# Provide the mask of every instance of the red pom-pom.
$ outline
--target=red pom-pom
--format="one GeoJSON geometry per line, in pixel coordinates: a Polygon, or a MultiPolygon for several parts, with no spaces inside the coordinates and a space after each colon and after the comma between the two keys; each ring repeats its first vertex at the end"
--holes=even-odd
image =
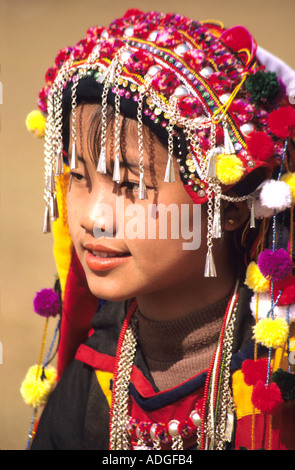
{"type": "Polygon", "coordinates": [[[291,130],[295,128],[295,110],[290,106],[286,106],[280,108],[277,110],[271,112],[269,116],[269,125],[270,131],[278,137],[286,139],[289,135],[291,130]]]}
{"type": "Polygon", "coordinates": [[[260,131],[256,132],[250,134],[247,142],[250,153],[255,159],[266,161],[273,155],[274,151],[274,144],[272,140],[265,132],[260,131]]]}
{"type": "Polygon", "coordinates": [[[273,283],[273,290],[274,300],[275,302],[277,298],[281,291],[282,291],[281,295],[277,303],[277,306],[285,306],[290,305],[295,303],[295,276],[290,276],[281,281],[278,281],[273,283]]]}
{"type": "Polygon", "coordinates": [[[259,380],[253,389],[252,396],[252,402],[255,407],[263,413],[272,414],[276,412],[282,404],[283,402],[280,390],[278,386],[274,383],[270,383],[268,386],[264,384],[262,380],[259,380]]]}
{"type": "Polygon", "coordinates": [[[244,361],[242,365],[242,371],[246,385],[250,386],[254,385],[260,380],[264,382],[267,378],[267,374],[268,360],[263,358],[263,359],[254,360],[250,360],[250,359],[244,361]]]}
{"type": "Polygon", "coordinates": [[[134,16],[139,16],[143,14],[144,12],[138,9],[128,9],[124,15],[123,18],[128,18],[134,16]]]}

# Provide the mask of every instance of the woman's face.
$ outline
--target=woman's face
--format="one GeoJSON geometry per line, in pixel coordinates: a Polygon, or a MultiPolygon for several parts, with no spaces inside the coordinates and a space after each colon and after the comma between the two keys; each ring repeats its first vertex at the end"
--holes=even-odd
{"type": "Polygon", "coordinates": [[[122,133],[120,160],[121,182],[117,183],[112,180],[112,172],[114,156],[112,139],[109,131],[107,142],[107,174],[98,174],[88,139],[90,123],[97,109],[97,105],[86,105],[77,107],[77,136],[76,147],[79,160],[77,169],[72,170],[67,199],[69,228],[76,252],[85,271],[90,290],[97,297],[116,301],[142,295],[165,292],[173,294],[182,290],[185,286],[196,285],[197,280],[203,276],[206,251],[206,225],[201,207],[193,204],[182,184],[174,161],[176,182],[165,184],[164,179],[168,155],[167,151],[149,131],[144,131],[144,174],[147,191],[147,200],[138,200],[139,174],[138,168],[137,123],[129,119],[122,133]],[[155,210],[158,206],[163,211],[155,215],[155,210]]]}

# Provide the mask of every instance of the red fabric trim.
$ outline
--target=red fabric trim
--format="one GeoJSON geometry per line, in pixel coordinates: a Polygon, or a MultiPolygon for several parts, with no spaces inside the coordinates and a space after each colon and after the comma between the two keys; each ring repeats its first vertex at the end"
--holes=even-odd
{"type": "MultiPolygon", "coordinates": [[[[255,416],[254,437],[254,450],[264,449],[267,450],[295,450],[295,406],[284,405],[286,406],[278,413],[273,416],[272,421],[272,428],[271,439],[269,439],[269,415],[261,414],[256,414],[255,416]]],[[[252,448],[252,415],[248,415],[238,420],[237,424],[235,444],[236,450],[241,447],[245,447],[250,451],[252,448]]]]}
{"type": "Polygon", "coordinates": [[[77,349],[80,344],[86,340],[91,326],[91,320],[97,308],[98,300],[89,290],[84,271],[77,257],[75,250],[73,250],[72,257],[65,290],[62,315],[61,319],[60,338],[58,350],[58,361],[57,365],[58,375],[59,379],[66,368],[74,358],[77,349]]]}
{"type": "Polygon", "coordinates": [[[80,361],[92,367],[97,370],[101,370],[109,372],[113,372],[115,364],[115,357],[110,356],[96,351],[90,347],[84,344],[82,344],[78,347],[75,358],[80,361]]]}

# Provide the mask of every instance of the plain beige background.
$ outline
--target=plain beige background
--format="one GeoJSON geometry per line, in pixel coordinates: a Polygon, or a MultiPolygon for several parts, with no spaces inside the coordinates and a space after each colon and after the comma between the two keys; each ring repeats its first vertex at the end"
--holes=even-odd
{"type": "MultiPolygon", "coordinates": [[[[28,368],[38,360],[45,320],[33,313],[32,302],[36,291],[54,285],[55,267],[52,257],[52,237],[41,233],[43,214],[43,142],[30,135],[25,128],[25,115],[35,107],[37,95],[44,82],[44,75],[48,67],[52,65],[57,51],[66,45],[73,45],[84,36],[88,27],[98,24],[106,25],[116,17],[121,16],[130,6],[148,11],[152,9],[183,14],[197,20],[213,19],[222,21],[227,28],[241,23],[250,30],[261,46],[273,52],[295,68],[294,33],[295,1],[291,0],[140,0],[0,0],[0,79],[3,91],[3,102],[0,106],[0,138],[1,160],[0,186],[1,216],[1,283],[0,340],[3,352],[0,365],[0,448],[4,450],[21,450],[25,448],[32,411],[23,401],[18,390],[28,368]]],[[[53,321],[49,338],[55,325],[53,321]]]]}

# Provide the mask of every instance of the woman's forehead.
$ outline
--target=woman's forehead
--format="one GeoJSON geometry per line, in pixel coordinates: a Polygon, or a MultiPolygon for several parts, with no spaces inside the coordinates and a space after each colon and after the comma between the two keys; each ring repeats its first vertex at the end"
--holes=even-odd
{"type": "MultiPolygon", "coordinates": [[[[77,117],[79,132],[77,132],[77,141],[78,147],[83,147],[84,152],[87,149],[90,154],[94,151],[93,147],[100,144],[93,139],[87,137],[90,135],[99,135],[101,128],[101,115],[102,111],[100,103],[87,103],[81,104],[77,107],[77,117]],[[84,144],[88,142],[87,146],[84,144]]],[[[123,155],[123,162],[127,160],[129,168],[137,169],[139,162],[138,137],[138,122],[133,118],[120,114],[120,148],[123,155]]],[[[152,166],[163,168],[166,166],[168,150],[167,148],[152,131],[149,127],[143,125],[143,143],[144,151],[145,167],[148,172],[152,166]]],[[[109,106],[109,116],[107,128],[107,147],[110,151],[107,154],[107,158],[113,159],[112,148],[114,144],[114,137],[115,114],[109,106]]]]}

